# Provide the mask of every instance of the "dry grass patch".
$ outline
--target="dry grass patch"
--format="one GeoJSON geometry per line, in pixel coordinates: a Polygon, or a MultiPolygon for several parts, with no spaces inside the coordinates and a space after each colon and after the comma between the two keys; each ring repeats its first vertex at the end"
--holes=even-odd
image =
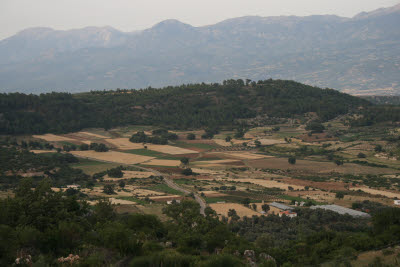
{"type": "Polygon", "coordinates": [[[136,164],[140,163],[154,159],[154,157],[143,156],[139,155],[132,154],[113,151],[104,152],[86,151],[71,151],[70,153],[76,156],[81,157],[103,161],[119,163],[124,164],[136,164]]]}
{"type": "Polygon", "coordinates": [[[214,203],[216,204],[211,204],[209,205],[212,209],[216,211],[217,214],[223,216],[227,217],[228,215],[228,211],[233,208],[236,212],[238,216],[242,217],[244,216],[251,217],[254,215],[258,216],[261,214],[257,212],[240,204],[234,203],[214,203]]]}
{"type": "Polygon", "coordinates": [[[232,143],[230,142],[226,142],[225,140],[221,139],[213,139],[213,141],[217,144],[221,146],[228,147],[228,146],[232,146],[232,143]]]}
{"type": "Polygon", "coordinates": [[[362,174],[388,174],[395,173],[398,171],[387,168],[378,168],[349,163],[345,163],[343,166],[338,166],[333,162],[312,161],[308,160],[297,160],[295,165],[289,164],[287,158],[280,158],[270,157],[268,158],[253,160],[249,161],[249,165],[254,168],[261,168],[284,169],[297,170],[308,171],[314,173],[339,173],[362,174]]]}
{"type": "Polygon", "coordinates": [[[281,182],[279,182],[275,180],[255,179],[229,179],[229,181],[235,181],[244,183],[247,182],[265,187],[270,188],[278,188],[282,189],[287,190],[289,186],[293,187],[296,191],[297,189],[301,190],[304,189],[304,186],[301,186],[287,183],[281,182]]]}
{"type": "Polygon", "coordinates": [[[51,150],[30,150],[30,152],[32,152],[36,154],[49,153],[53,153],[57,151],[51,150]]]}
{"type": "Polygon", "coordinates": [[[131,205],[134,205],[138,203],[132,201],[120,199],[113,198],[109,198],[110,202],[113,204],[131,205]]]}
{"type": "Polygon", "coordinates": [[[130,142],[128,138],[116,138],[114,139],[105,139],[107,142],[115,146],[119,149],[124,150],[141,149],[145,148],[144,147],[142,143],[134,143],[130,142]]]}
{"type": "Polygon", "coordinates": [[[166,145],[161,145],[147,144],[147,148],[150,150],[151,150],[167,154],[177,155],[182,154],[190,154],[199,153],[196,151],[192,150],[178,147],[174,146],[166,145]]]}
{"type": "Polygon", "coordinates": [[[64,136],[51,134],[46,134],[42,135],[33,135],[34,138],[42,139],[49,142],[53,142],[70,141],[76,141],[75,139],[69,138],[64,136]]]}
{"type": "Polygon", "coordinates": [[[97,138],[102,139],[108,138],[105,136],[89,132],[83,131],[80,132],[77,133],[80,134],[81,134],[97,138]]]}
{"type": "Polygon", "coordinates": [[[251,159],[249,160],[262,159],[268,157],[270,157],[269,156],[257,154],[252,153],[248,152],[232,152],[230,153],[223,153],[223,155],[230,157],[232,157],[242,159],[251,159]]]}
{"type": "Polygon", "coordinates": [[[366,187],[354,187],[349,189],[355,191],[360,190],[373,195],[380,195],[385,196],[389,198],[400,198],[400,193],[398,193],[387,191],[375,189],[368,188],[366,187]]]}
{"type": "Polygon", "coordinates": [[[178,160],[166,160],[156,159],[152,159],[152,160],[144,162],[143,164],[147,165],[156,166],[165,166],[176,167],[180,165],[182,163],[178,160]]]}
{"type": "Polygon", "coordinates": [[[287,143],[283,140],[269,139],[260,139],[258,140],[261,144],[262,145],[271,145],[280,144],[284,144],[287,143]]]}

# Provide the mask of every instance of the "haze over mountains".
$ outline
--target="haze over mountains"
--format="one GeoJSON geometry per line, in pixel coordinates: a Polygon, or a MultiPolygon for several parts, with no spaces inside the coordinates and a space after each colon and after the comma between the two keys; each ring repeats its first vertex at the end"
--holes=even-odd
{"type": "Polygon", "coordinates": [[[345,18],[331,15],[300,17],[244,17],[227,20],[217,24],[203,27],[193,27],[175,20],[164,21],[146,30],[129,33],[122,32],[110,27],[94,27],[65,31],[59,31],[48,28],[33,28],[25,30],[9,38],[0,41],[0,92],[32,92],[67,91],[74,92],[115,88],[128,88],[155,87],[195,82],[219,82],[225,79],[235,78],[264,79],[290,79],[316,86],[333,88],[355,94],[400,94],[400,4],[393,7],[360,14],[352,18],[345,18]]]}

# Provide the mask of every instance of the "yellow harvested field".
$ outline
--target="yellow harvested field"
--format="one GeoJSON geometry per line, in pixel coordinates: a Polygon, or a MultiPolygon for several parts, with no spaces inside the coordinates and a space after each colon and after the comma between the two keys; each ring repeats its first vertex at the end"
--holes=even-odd
{"type": "Polygon", "coordinates": [[[233,152],[231,153],[222,153],[226,156],[233,157],[241,159],[252,159],[250,160],[256,159],[260,159],[264,158],[269,157],[269,156],[257,154],[252,153],[248,152],[233,152]]]}
{"type": "Polygon", "coordinates": [[[261,139],[257,140],[260,141],[261,145],[267,145],[282,144],[287,143],[283,140],[269,139],[261,139]]]}
{"type": "Polygon", "coordinates": [[[113,198],[109,198],[109,199],[112,204],[116,204],[131,205],[137,204],[137,203],[132,201],[120,199],[113,198]]]}
{"type": "Polygon", "coordinates": [[[67,141],[77,141],[74,139],[63,136],[51,134],[45,134],[43,135],[33,135],[34,138],[42,139],[49,142],[67,141]]]}
{"type": "Polygon", "coordinates": [[[78,132],[78,134],[82,134],[97,138],[104,139],[108,137],[101,135],[88,132],[84,131],[80,131],[82,132],[78,132]]]}
{"type": "Polygon", "coordinates": [[[354,187],[349,189],[356,191],[359,190],[365,191],[363,192],[369,193],[375,195],[380,195],[385,196],[389,198],[400,198],[400,193],[398,193],[387,191],[375,189],[373,189],[365,187],[354,187]]]}
{"type": "Polygon", "coordinates": [[[242,183],[248,182],[262,186],[269,188],[278,188],[288,190],[288,186],[290,186],[294,188],[295,190],[300,189],[304,189],[304,186],[301,186],[279,182],[275,180],[254,179],[253,179],[232,179],[228,180],[231,181],[244,182],[242,183]]]}
{"type": "Polygon", "coordinates": [[[157,166],[164,166],[175,167],[180,165],[182,163],[178,160],[168,160],[156,159],[152,159],[152,160],[144,162],[142,163],[146,165],[157,166]]]}
{"type": "Polygon", "coordinates": [[[80,142],[90,145],[93,141],[87,140],[84,140],[80,142]]]}
{"type": "Polygon", "coordinates": [[[71,151],[70,153],[76,156],[103,161],[119,163],[124,164],[136,164],[140,163],[154,159],[154,157],[151,157],[131,154],[113,151],[104,152],[86,151],[71,151]]]}
{"type": "Polygon", "coordinates": [[[234,203],[214,203],[216,204],[211,204],[209,205],[212,209],[216,211],[217,214],[223,216],[227,217],[228,216],[228,212],[230,209],[234,209],[237,213],[237,215],[241,217],[245,216],[250,217],[254,215],[258,216],[262,215],[261,214],[255,211],[240,204],[234,203]]]}
{"type": "Polygon", "coordinates": [[[231,142],[226,142],[225,140],[221,139],[213,139],[213,141],[217,144],[221,146],[226,146],[224,147],[231,146],[232,146],[231,142]]]}
{"type": "Polygon", "coordinates": [[[57,151],[51,150],[30,150],[30,152],[32,152],[36,154],[47,153],[53,153],[57,151]]]}
{"type": "Polygon", "coordinates": [[[124,150],[139,149],[143,149],[144,147],[142,143],[134,143],[130,142],[128,138],[116,138],[114,139],[105,139],[105,141],[114,145],[119,149],[124,150]]]}
{"type": "Polygon", "coordinates": [[[148,144],[146,145],[149,150],[151,150],[167,154],[173,154],[171,155],[182,154],[188,154],[199,153],[196,151],[192,150],[178,147],[174,146],[166,145],[160,145],[148,144]]]}

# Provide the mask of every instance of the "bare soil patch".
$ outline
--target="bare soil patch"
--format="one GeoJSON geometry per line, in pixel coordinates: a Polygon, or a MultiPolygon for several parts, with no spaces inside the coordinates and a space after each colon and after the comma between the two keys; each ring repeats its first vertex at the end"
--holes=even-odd
{"type": "Polygon", "coordinates": [[[200,193],[205,193],[203,194],[207,197],[219,197],[226,196],[228,195],[220,192],[212,191],[203,191],[200,193]]]}

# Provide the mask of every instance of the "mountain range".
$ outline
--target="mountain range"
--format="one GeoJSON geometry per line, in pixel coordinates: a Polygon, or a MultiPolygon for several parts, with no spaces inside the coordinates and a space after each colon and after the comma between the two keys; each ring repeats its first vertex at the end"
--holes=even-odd
{"type": "Polygon", "coordinates": [[[351,19],[332,15],[263,17],[251,16],[229,19],[213,25],[196,27],[174,20],[163,21],[146,30],[126,33],[110,27],[92,27],[63,31],[46,28],[32,28],[24,30],[6,39],[0,41],[0,92],[13,92],[38,93],[54,91],[76,92],[105,89],[158,87],[185,83],[206,82],[220,82],[225,79],[289,79],[320,87],[329,87],[353,94],[395,95],[400,93],[400,4],[393,7],[358,14],[351,19]]]}

